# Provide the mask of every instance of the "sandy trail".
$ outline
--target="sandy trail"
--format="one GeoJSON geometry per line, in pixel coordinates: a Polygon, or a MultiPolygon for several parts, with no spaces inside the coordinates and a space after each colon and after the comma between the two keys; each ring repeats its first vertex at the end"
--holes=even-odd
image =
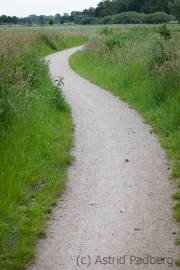
{"type": "Polygon", "coordinates": [[[60,201],[53,211],[52,218],[48,223],[47,237],[39,242],[37,249],[37,255],[29,270],[66,270],[85,269],[100,270],[105,269],[109,270],[114,269],[150,269],[154,270],[165,269],[178,269],[173,263],[178,254],[178,248],[174,243],[177,233],[177,224],[172,217],[172,206],[173,202],[170,196],[174,191],[168,179],[169,173],[165,152],[160,146],[155,136],[150,133],[150,126],[143,123],[142,119],[135,110],[129,108],[127,104],[121,101],[110,93],[82,78],[70,69],[68,62],[69,56],[80,48],[75,48],[50,55],[45,59],[50,61],[50,70],[53,77],[63,76],[66,80],[63,90],[67,100],[72,108],[74,122],[76,126],[75,139],[75,147],[72,152],[76,159],[69,169],[69,179],[68,186],[63,195],[63,201],[60,201]]]}

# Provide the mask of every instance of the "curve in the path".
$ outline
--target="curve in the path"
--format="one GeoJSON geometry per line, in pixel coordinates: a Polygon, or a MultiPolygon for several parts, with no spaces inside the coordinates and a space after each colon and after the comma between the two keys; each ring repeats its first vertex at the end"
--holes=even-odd
{"type": "Polygon", "coordinates": [[[69,179],[68,186],[63,195],[63,201],[60,201],[53,211],[52,218],[49,222],[47,237],[39,242],[37,249],[37,255],[29,270],[63,270],[86,269],[96,270],[127,269],[150,269],[154,270],[165,269],[177,269],[173,262],[178,254],[178,249],[174,243],[176,235],[177,226],[172,217],[172,201],[171,196],[173,188],[168,179],[169,174],[165,152],[160,146],[155,136],[150,133],[150,126],[143,123],[142,119],[135,110],[129,108],[127,104],[121,101],[110,93],[82,78],[70,69],[68,62],[69,56],[80,48],[75,48],[50,55],[45,58],[50,61],[50,70],[53,77],[63,76],[66,80],[63,90],[67,100],[71,107],[75,126],[75,147],[72,152],[76,159],[69,169],[69,179]]]}

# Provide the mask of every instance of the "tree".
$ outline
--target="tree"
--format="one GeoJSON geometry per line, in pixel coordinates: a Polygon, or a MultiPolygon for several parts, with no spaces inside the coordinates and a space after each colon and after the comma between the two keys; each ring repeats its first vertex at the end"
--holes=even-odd
{"type": "Polygon", "coordinates": [[[6,15],[2,15],[0,20],[1,20],[2,23],[8,23],[8,17],[6,15]]]}
{"type": "Polygon", "coordinates": [[[62,17],[58,12],[55,16],[55,20],[60,23],[61,23],[62,17]]]}
{"type": "Polygon", "coordinates": [[[44,24],[45,22],[45,20],[44,15],[40,15],[38,20],[40,24],[44,24]]]}
{"type": "Polygon", "coordinates": [[[56,21],[52,18],[51,17],[48,21],[48,23],[52,26],[55,22],[56,21]]]}
{"type": "Polygon", "coordinates": [[[77,11],[72,11],[71,14],[70,19],[71,17],[71,22],[72,20],[75,24],[79,24],[83,17],[84,17],[83,12],[77,11]]]}
{"type": "Polygon", "coordinates": [[[140,11],[141,13],[150,14],[151,12],[151,1],[146,1],[144,5],[141,7],[140,11]]]}
{"type": "Polygon", "coordinates": [[[27,20],[25,21],[31,24],[34,23],[38,23],[39,17],[37,16],[38,15],[32,14],[25,18],[27,20]]]}
{"type": "Polygon", "coordinates": [[[169,3],[169,7],[172,14],[176,16],[175,17],[180,23],[180,0],[176,0],[173,2],[169,3]]]}
{"type": "Polygon", "coordinates": [[[123,0],[119,0],[118,2],[117,0],[117,13],[120,13],[128,11],[127,10],[127,1],[123,0]]]}
{"type": "Polygon", "coordinates": [[[128,6],[128,10],[130,11],[134,11],[139,12],[141,8],[144,4],[145,1],[143,0],[129,0],[128,6]]]}
{"type": "MultiPolygon", "coordinates": [[[[169,14],[170,12],[168,6],[168,4],[169,0],[151,0],[149,1],[150,5],[150,13],[159,12],[164,12],[169,14]]],[[[146,0],[145,2],[147,2],[146,0]]]]}
{"type": "Polygon", "coordinates": [[[11,19],[13,24],[17,24],[19,20],[18,19],[16,16],[13,16],[12,19],[11,19]]]}
{"type": "Polygon", "coordinates": [[[106,8],[104,2],[105,1],[100,1],[102,2],[99,2],[95,10],[95,17],[100,17],[100,14],[102,14],[102,11],[106,8]]]}
{"type": "Polygon", "coordinates": [[[95,11],[95,9],[96,8],[90,7],[88,11],[88,15],[94,17],[95,13],[94,15],[95,11]]]}
{"type": "Polygon", "coordinates": [[[67,23],[69,23],[71,18],[71,16],[67,13],[63,13],[63,16],[61,22],[62,24],[67,23]]]}

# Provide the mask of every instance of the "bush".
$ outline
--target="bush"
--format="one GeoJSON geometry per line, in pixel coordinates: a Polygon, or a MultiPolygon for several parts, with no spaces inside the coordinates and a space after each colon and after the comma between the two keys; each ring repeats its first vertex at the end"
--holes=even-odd
{"type": "Polygon", "coordinates": [[[94,25],[103,24],[103,18],[96,18],[91,21],[91,25],[94,25]]]}
{"type": "Polygon", "coordinates": [[[165,14],[167,13],[159,12],[155,12],[157,13],[149,14],[145,15],[142,21],[142,23],[155,24],[163,23],[167,23],[167,22],[175,20],[175,17],[171,15],[165,14]]]}
{"type": "Polygon", "coordinates": [[[117,31],[112,28],[104,27],[106,28],[103,28],[101,32],[106,36],[105,43],[105,47],[109,50],[111,51],[114,47],[119,47],[119,48],[123,46],[123,39],[125,38],[124,36],[120,34],[121,33],[117,31]]]}
{"type": "Polygon", "coordinates": [[[91,24],[91,23],[94,19],[94,17],[84,17],[86,18],[82,18],[80,22],[80,24],[86,25],[91,24]]]}
{"type": "Polygon", "coordinates": [[[113,16],[105,16],[102,20],[103,24],[111,24],[112,22],[111,23],[112,17],[113,16]]]}
{"type": "Polygon", "coordinates": [[[170,41],[167,42],[166,40],[161,38],[162,37],[156,37],[152,42],[150,48],[150,53],[149,57],[150,65],[150,69],[154,68],[157,71],[164,71],[168,70],[172,68],[174,69],[176,66],[175,61],[176,63],[176,58],[178,58],[177,53],[172,42],[170,41]]]}
{"type": "Polygon", "coordinates": [[[112,24],[129,24],[138,23],[140,22],[140,18],[142,15],[135,12],[124,12],[120,14],[113,15],[111,21],[112,24]]]}
{"type": "Polygon", "coordinates": [[[160,35],[162,37],[166,40],[170,39],[171,37],[171,33],[169,29],[168,30],[165,23],[163,24],[159,24],[156,29],[156,30],[160,35]]]}
{"type": "Polygon", "coordinates": [[[92,24],[137,24],[144,23],[150,24],[167,23],[167,22],[175,20],[175,17],[162,12],[158,12],[151,14],[147,14],[134,12],[130,11],[131,12],[124,12],[110,16],[106,16],[103,18],[97,18],[92,20],[91,23],[92,24]]]}

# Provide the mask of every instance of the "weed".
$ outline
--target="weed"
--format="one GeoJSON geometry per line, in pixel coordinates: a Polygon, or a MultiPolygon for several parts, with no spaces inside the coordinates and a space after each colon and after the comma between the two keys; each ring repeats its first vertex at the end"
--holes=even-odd
{"type": "Polygon", "coordinates": [[[54,93],[53,97],[54,105],[57,109],[65,111],[69,112],[70,108],[69,106],[65,100],[65,98],[63,94],[62,93],[62,89],[61,91],[63,84],[64,86],[64,79],[63,77],[59,77],[58,80],[55,80],[54,93]],[[60,91],[60,96],[59,94],[60,91]]]}

